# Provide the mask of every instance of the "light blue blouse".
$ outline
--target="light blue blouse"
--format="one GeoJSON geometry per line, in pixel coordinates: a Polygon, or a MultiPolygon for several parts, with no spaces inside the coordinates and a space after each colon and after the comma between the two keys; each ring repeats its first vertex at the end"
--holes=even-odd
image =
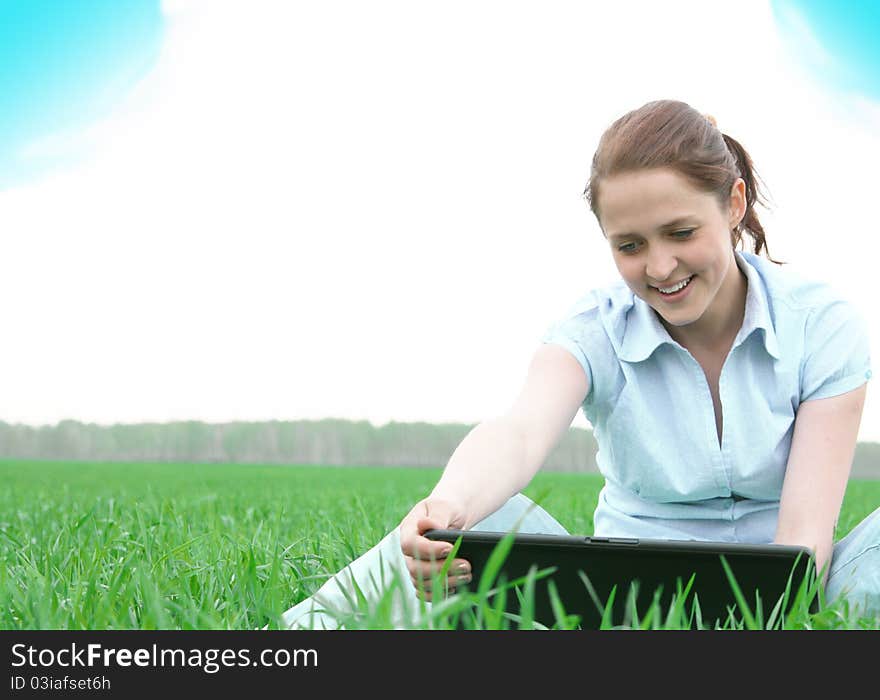
{"type": "Polygon", "coordinates": [[[773,541],[781,492],[798,406],[804,401],[838,395],[859,387],[871,377],[867,328],[857,310],[825,284],[806,280],[790,269],[747,252],[735,251],[736,262],[749,281],[743,322],[721,371],[719,389],[723,415],[722,444],[718,443],[712,399],[703,370],[688,350],[672,339],[650,306],[633,294],[623,282],[589,292],[564,318],[551,326],[541,340],[565,347],[585,369],[590,388],[582,407],[598,443],[597,465],[606,480],[594,516],[594,535],[756,542],[773,541]]]}

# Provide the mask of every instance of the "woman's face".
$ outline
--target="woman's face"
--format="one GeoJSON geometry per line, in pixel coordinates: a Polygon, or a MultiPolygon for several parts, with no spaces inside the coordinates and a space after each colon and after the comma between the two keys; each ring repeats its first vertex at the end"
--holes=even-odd
{"type": "Polygon", "coordinates": [[[601,181],[599,196],[600,222],[619,272],[631,290],[653,308],[668,325],[680,328],[686,333],[700,333],[725,327],[735,300],[739,274],[733,254],[731,231],[741,220],[745,212],[745,183],[740,177],[733,186],[728,209],[723,211],[714,196],[694,189],[682,176],[666,167],[616,175],[601,181]]]}

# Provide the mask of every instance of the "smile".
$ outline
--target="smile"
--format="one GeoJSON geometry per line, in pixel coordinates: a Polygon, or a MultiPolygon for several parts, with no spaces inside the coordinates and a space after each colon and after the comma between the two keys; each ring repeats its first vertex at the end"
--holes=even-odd
{"type": "Polygon", "coordinates": [[[659,287],[652,285],[659,291],[663,294],[667,294],[668,295],[673,294],[679,291],[687,286],[693,278],[693,274],[691,276],[683,280],[678,283],[668,287],[659,287]]]}

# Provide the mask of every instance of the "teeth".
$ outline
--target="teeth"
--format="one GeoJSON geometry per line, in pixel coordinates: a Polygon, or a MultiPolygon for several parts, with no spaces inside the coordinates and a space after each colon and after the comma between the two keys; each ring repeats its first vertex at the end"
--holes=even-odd
{"type": "Polygon", "coordinates": [[[670,294],[678,291],[683,288],[689,283],[693,276],[691,276],[677,285],[669,288],[658,288],[659,291],[666,294],[670,294]]]}

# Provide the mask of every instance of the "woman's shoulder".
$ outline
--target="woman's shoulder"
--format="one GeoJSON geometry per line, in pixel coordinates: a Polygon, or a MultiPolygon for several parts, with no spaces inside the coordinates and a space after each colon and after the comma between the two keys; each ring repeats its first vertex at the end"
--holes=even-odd
{"type": "Polygon", "coordinates": [[[626,311],[633,306],[633,293],[621,280],[592,288],[567,306],[564,311],[554,317],[542,338],[543,342],[556,342],[568,340],[580,347],[583,353],[590,356],[592,361],[601,362],[603,357],[612,358],[616,356],[619,337],[622,337],[626,321],[626,311]]]}
{"type": "Polygon", "coordinates": [[[815,278],[793,264],[778,265],[767,259],[744,251],[743,256],[759,275],[769,302],[775,314],[788,313],[807,315],[824,308],[841,305],[852,306],[851,302],[844,293],[829,281],[815,278]]]}
{"type": "Polygon", "coordinates": [[[865,342],[868,334],[865,318],[860,306],[852,300],[834,284],[811,276],[795,266],[786,264],[782,266],[747,252],[744,256],[757,273],[765,291],[769,314],[780,344],[788,348],[801,346],[807,354],[815,352],[820,347],[829,348],[836,347],[842,343],[865,342]]]}
{"type": "Polygon", "coordinates": [[[623,335],[626,322],[626,311],[633,306],[633,294],[621,279],[621,281],[591,288],[554,319],[541,338],[543,343],[555,343],[567,349],[582,364],[591,389],[585,402],[591,404],[597,401],[604,393],[608,384],[607,377],[613,377],[619,362],[620,339],[623,335]]]}
{"type": "Polygon", "coordinates": [[[633,305],[633,293],[621,279],[604,285],[593,287],[576,299],[574,303],[569,304],[565,311],[557,316],[556,321],[559,322],[576,319],[582,322],[597,321],[604,319],[612,319],[618,316],[624,316],[629,308],[633,305]]]}

